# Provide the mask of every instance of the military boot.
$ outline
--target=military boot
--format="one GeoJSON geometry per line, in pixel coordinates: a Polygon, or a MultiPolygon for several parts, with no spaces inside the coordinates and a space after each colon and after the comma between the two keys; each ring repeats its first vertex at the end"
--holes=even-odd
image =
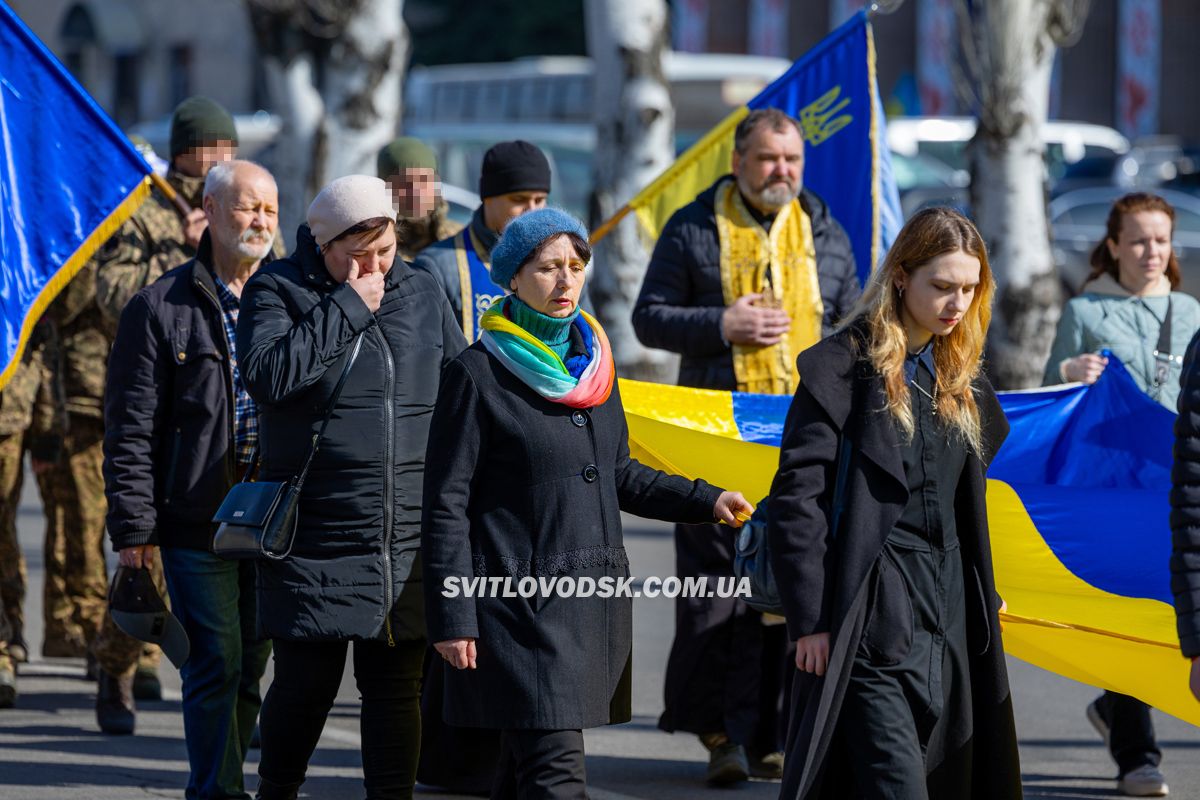
{"type": "Polygon", "coordinates": [[[17,695],[16,680],[16,667],[10,657],[0,655],[0,709],[12,708],[15,704],[17,695]]]}
{"type": "Polygon", "coordinates": [[[139,666],[134,673],[132,688],[134,699],[144,701],[161,701],[163,697],[161,682],[155,668],[139,666]]]}
{"type": "Polygon", "coordinates": [[[116,735],[128,735],[134,732],[136,716],[133,694],[133,674],[122,677],[110,674],[101,668],[98,673],[98,689],[96,703],[97,724],[103,732],[116,735]]]}

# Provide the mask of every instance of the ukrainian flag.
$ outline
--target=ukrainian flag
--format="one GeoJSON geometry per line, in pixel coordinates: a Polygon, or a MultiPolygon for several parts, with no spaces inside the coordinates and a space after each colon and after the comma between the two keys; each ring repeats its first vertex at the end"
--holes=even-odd
{"type": "MultiPolygon", "coordinates": [[[[1081,682],[1131,695],[1188,722],[1200,725],[1200,707],[1188,690],[1189,663],[1180,654],[1169,577],[1169,495],[1174,415],[1145,396],[1116,359],[1112,358],[1101,379],[1091,387],[1077,385],[999,394],[1012,431],[989,469],[988,506],[997,588],[1008,605],[1003,636],[1006,651],[1033,664],[1081,682]]],[[[754,501],[767,495],[778,460],[778,448],[790,398],[713,391],[622,381],[621,392],[629,423],[631,453],[645,463],[740,490],[754,501]]]]}
{"type": "Polygon", "coordinates": [[[93,254],[137,208],[148,194],[150,168],[129,141],[5,2],[0,2],[0,165],[0,389],[10,379],[35,323],[51,301],[93,254]]]}
{"type": "Polygon", "coordinates": [[[878,94],[873,37],[867,11],[862,11],[834,31],[798,60],[784,74],[689,148],[662,174],[592,235],[597,242],[627,213],[633,210],[649,238],[656,239],[670,216],[730,170],[734,129],[751,110],[776,107],[800,120],[805,140],[804,184],[823,198],[847,233],[853,246],[860,279],[864,282],[885,249],[893,241],[903,221],[886,143],[885,120],[878,94]]]}

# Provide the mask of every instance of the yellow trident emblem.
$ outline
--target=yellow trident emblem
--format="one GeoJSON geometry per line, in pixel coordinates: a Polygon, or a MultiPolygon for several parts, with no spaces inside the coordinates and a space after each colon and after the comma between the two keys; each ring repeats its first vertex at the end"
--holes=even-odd
{"type": "Polygon", "coordinates": [[[800,111],[800,122],[806,140],[814,146],[819,145],[852,122],[854,118],[849,114],[836,115],[850,103],[850,98],[843,98],[839,101],[841,86],[834,87],[800,111]]]}

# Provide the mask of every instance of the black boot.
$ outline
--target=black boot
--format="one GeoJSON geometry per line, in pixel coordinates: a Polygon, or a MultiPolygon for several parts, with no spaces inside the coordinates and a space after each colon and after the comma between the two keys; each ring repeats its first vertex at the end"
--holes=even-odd
{"type": "Polygon", "coordinates": [[[5,658],[0,657],[0,709],[12,708],[15,704],[17,696],[15,665],[5,658]]]}
{"type": "Polygon", "coordinates": [[[129,735],[134,732],[136,716],[133,694],[133,676],[119,677],[100,669],[98,673],[98,690],[96,702],[96,710],[97,724],[103,732],[116,735],[129,735]]]}
{"type": "Polygon", "coordinates": [[[148,701],[162,701],[162,686],[155,667],[138,667],[133,677],[132,691],[135,700],[148,701]]]}
{"type": "Polygon", "coordinates": [[[297,800],[299,793],[299,784],[292,786],[277,784],[260,776],[260,781],[257,794],[255,796],[255,800],[297,800]]]}

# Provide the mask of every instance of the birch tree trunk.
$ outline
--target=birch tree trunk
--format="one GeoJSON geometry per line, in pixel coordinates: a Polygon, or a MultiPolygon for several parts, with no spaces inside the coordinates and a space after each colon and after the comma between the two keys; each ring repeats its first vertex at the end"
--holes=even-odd
{"type": "Polygon", "coordinates": [[[970,99],[979,111],[979,127],[969,147],[972,173],[971,200],[977,225],[988,247],[989,260],[998,284],[994,313],[988,338],[989,370],[998,389],[1013,389],[1039,386],[1061,311],[1061,285],[1052,254],[1046,210],[1046,177],[1042,129],[1048,114],[1051,72],[1056,48],[1073,44],[1081,32],[1091,0],[959,0],[964,63],[970,99]]]}
{"type": "MultiPolygon", "coordinates": [[[[597,141],[593,164],[594,186],[591,203],[592,228],[608,218],[670,165],[674,157],[674,114],[662,66],[662,54],[667,42],[667,5],[665,0],[585,0],[587,45],[594,65],[593,92],[597,141]]],[[[650,255],[633,214],[625,218],[596,248],[589,291],[597,314],[612,344],[619,371],[623,376],[662,382],[673,381],[677,357],[662,351],[648,350],[637,341],[630,319],[650,255]]]]}
{"type": "Polygon", "coordinates": [[[283,117],[283,125],[271,166],[279,186],[282,228],[290,240],[292,229],[303,221],[308,204],[316,193],[333,178],[355,173],[374,174],[376,152],[393,138],[400,122],[402,82],[409,52],[409,36],[402,16],[403,0],[247,0],[273,106],[283,117]]]}

